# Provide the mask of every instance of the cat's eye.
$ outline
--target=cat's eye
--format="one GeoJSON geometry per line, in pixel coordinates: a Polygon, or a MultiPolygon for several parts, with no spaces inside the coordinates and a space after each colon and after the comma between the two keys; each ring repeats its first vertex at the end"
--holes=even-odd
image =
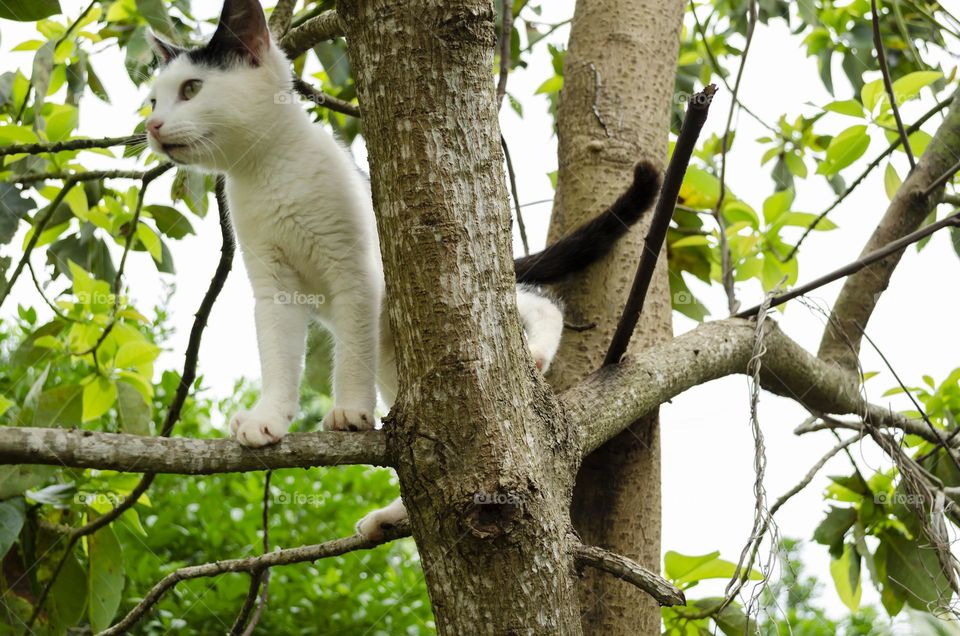
{"type": "Polygon", "coordinates": [[[179,92],[180,99],[186,101],[192,99],[199,92],[203,85],[202,80],[197,79],[185,80],[181,85],[179,92]]]}

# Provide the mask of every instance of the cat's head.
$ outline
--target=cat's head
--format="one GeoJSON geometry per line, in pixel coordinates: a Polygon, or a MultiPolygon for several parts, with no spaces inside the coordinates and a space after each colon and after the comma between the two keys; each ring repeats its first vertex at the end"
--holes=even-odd
{"type": "Polygon", "coordinates": [[[146,122],[147,140],[152,150],[180,164],[186,164],[220,172],[226,171],[254,150],[254,146],[269,141],[269,129],[289,103],[291,76],[288,61],[271,37],[262,8],[257,0],[225,0],[216,32],[205,46],[194,49],[183,49],[151,35],[150,39],[163,64],[149,95],[152,111],[146,122]]]}

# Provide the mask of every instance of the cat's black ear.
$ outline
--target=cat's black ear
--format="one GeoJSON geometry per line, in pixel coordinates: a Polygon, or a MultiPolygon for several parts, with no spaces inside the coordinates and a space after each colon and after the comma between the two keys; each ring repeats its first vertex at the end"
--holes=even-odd
{"type": "Polygon", "coordinates": [[[160,38],[151,31],[147,31],[147,39],[155,52],[160,59],[162,64],[166,64],[186,51],[186,49],[183,49],[160,38]]]}
{"type": "Polygon", "coordinates": [[[218,27],[207,48],[211,54],[230,56],[238,56],[258,66],[270,45],[270,36],[264,12],[258,0],[225,0],[218,27]]]}

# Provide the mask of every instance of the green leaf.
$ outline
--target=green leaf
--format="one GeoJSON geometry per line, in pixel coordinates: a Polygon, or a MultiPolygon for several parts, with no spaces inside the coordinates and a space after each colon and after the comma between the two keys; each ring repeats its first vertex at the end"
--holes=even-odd
{"type": "Polygon", "coordinates": [[[563,88],[564,78],[560,75],[554,75],[546,80],[539,86],[535,92],[535,94],[547,94],[559,92],[563,88]]]}
{"type": "Polygon", "coordinates": [[[956,227],[950,228],[950,235],[952,244],[955,252],[960,258],[960,228],[956,227]]]}
{"type": "Polygon", "coordinates": [[[124,579],[124,568],[121,547],[112,528],[108,526],[88,537],[89,571],[88,577],[89,603],[88,615],[93,632],[100,632],[109,627],[121,601],[124,579]]]}
{"type": "Polygon", "coordinates": [[[802,179],[808,177],[808,168],[800,155],[794,152],[789,153],[785,154],[784,159],[789,169],[793,174],[802,179]]]}
{"type": "Polygon", "coordinates": [[[922,88],[931,84],[943,77],[942,73],[935,71],[915,71],[893,82],[892,86],[894,95],[898,104],[902,104],[916,96],[922,88]]]}
{"type": "Polygon", "coordinates": [[[884,87],[882,78],[863,85],[861,92],[861,100],[867,111],[872,111],[877,104],[884,95],[884,87]]]}
{"type": "Polygon", "coordinates": [[[76,427],[81,424],[82,414],[82,387],[78,385],[67,385],[57,387],[43,392],[39,396],[33,419],[33,426],[46,428],[55,426],[66,427],[76,427]]]}
{"type": "Polygon", "coordinates": [[[159,232],[173,239],[180,239],[189,234],[194,234],[194,229],[186,217],[173,207],[160,205],[150,205],[144,207],[144,211],[150,215],[154,220],[159,232]]]}
{"type": "Polygon", "coordinates": [[[795,195],[793,189],[786,189],[775,193],[766,199],[763,204],[763,208],[764,220],[768,225],[772,224],[785,212],[789,209],[793,202],[795,195]]]}
{"type": "Polygon", "coordinates": [[[87,574],[73,555],[68,555],[60,574],[53,585],[51,592],[58,624],[64,627],[72,627],[81,619],[87,601],[87,574]]]}
{"type": "Polygon", "coordinates": [[[118,415],[121,432],[139,435],[150,435],[151,408],[137,388],[123,381],[117,381],[117,388],[118,395],[117,404],[118,415]]]}
{"type": "Polygon", "coordinates": [[[912,607],[924,611],[929,611],[931,607],[942,607],[951,597],[950,587],[934,549],[920,546],[921,541],[907,539],[897,532],[885,531],[881,537],[881,547],[886,557],[886,565],[885,572],[888,585],[912,607]]]}
{"type": "Polygon", "coordinates": [[[857,511],[852,508],[842,508],[831,506],[826,516],[814,532],[813,541],[831,547],[834,556],[839,556],[844,536],[857,520],[857,511]]]}
{"type": "Polygon", "coordinates": [[[844,548],[842,555],[839,559],[832,559],[830,566],[830,571],[841,601],[853,612],[858,611],[862,593],[862,588],[860,578],[860,558],[853,545],[847,544],[844,548]]]}
{"type": "MultiPolygon", "coordinates": [[[[672,551],[665,554],[665,571],[673,582],[678,585],[686,584],[708,579],[720,579],[731,578],[736,572],[736,564],[719,558],[719,551],[701,556],[686,556],[672,551]]],[[[753,569],[749,576],[749,580],[762,580],[762,575],[753,569]]]]}
{"type": "Polygon", "coordinates": [[[62,141],[68,138],[73,131],[77,127],[79,120],[79,110],[74,106],[68,104],[55,106],[53,111],[46,119],[46,132],[47,136],[50,141],[62,141]]]}
{"type": "Polygon", "coordinates": [[[680,189],[679,202],[690,207],[701,209],[710,209],[715,206],[719,198],[720,184],[718,179],[702,169],[692,166],[687,171],[680,189]]]}
{"type": "Polygon", "coordinates": [[[136,231],[137,237],[156,262],[162,262],[162,248],[160,238],[153,230],[143,223],[138,223],[136,231]]]}
{"type": "Polygon", "coordinates": [[[851,100],[837,101],[832,102],[824,106],[824,110],[859,118],[864,118],[864,109],[859,101],[851,99],[851,100]]]}
{"type": "Polygon", "coordinates": [[[818,174],[831,175],[835,174],[844,168],[850,165],[862,156],[867,150],[870,144],[870,138],[867,132],[867,125],[855,125],[845,130],[832,139],[827,149],[825,159],[818,169],[818,174]]]}
{"type": "Polygon", "coordinates": [[[723,214],[729,225],[744,222],[754,229],[759,229],[759,218],[755,210],[745,202],[738,200],[731,200],[724,203],[723,210],[723,214]]]}
{"type": "Polygon", "coordinates": [[[884,179],[884,183],[885,189],[888,199],[892,200],[902,184],[901,180],[891,163],[888,163],[885,170],[884,179]]]}
{"type": "Polygon", "coordinates": [[[37,21],[55,14],[61,12],[61,9],[58,0],[4,0],[0,5],[0,18],[24,22],[32,22],[37,21]]]}
{"type": "Polygon", "coordinates": [[[0,560],[4,557],[18,538],[25,519],[24,512],[23,500],[19,498],[13,500],[4,502],[0,502],[0,560]]]}
{"type": "Polygon", "coordinates": [[[140,14],[144,17],[151,28],[168,39],[175,41],[178,39],[172,23],[163,0],[136,0],[136,6],[140,14]]]}
{"type": "Polygon", "coordinates": [[[114,362],[115,367],[120,368],[128,368],[135,367],[152,362],[159,355],[160,351],[159,347],[147,341],[131,341],[123,344],[117,351],[114,362]]]}
{"type": "Polygon", "coordinates": [[[22,197],[18,188],[11,183],[0,183],[0,245],[4,245],[13,239],[21,219],[31,210],[35,208],[34,201],[22,197]]]}
{"type": "Polygon", "coordinates": [[[82,422],[87,422],[98,418],[108,411],[115,402],[117,397],[117,388],[114,382],[106,378],[97,377],[83,387],[82,422]]]}

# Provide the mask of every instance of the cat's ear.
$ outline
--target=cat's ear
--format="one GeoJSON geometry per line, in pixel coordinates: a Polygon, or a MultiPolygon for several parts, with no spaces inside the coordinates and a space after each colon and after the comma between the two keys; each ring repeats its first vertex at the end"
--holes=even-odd
{"type": "Polygon", "coordinates": [[[263,10],[258,0],[225,0],[217,30],[207,46],[211,50],[224,55],[235,54],[258,66],[270,45],[270,35],[263,10]]]}
{"type": "Polygon", "coordinates": [[[156,54],[164,65],[168,63],[173,59],[186,52],[186,49],[181,48],[162,39],[155,34],[152,30],[148,30],[147,35],[147,39],[156,54]]]}

